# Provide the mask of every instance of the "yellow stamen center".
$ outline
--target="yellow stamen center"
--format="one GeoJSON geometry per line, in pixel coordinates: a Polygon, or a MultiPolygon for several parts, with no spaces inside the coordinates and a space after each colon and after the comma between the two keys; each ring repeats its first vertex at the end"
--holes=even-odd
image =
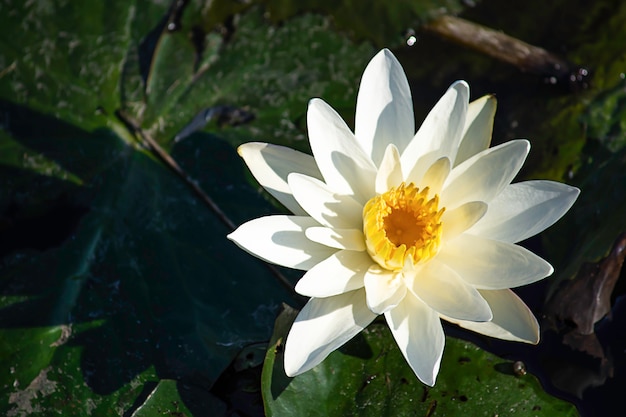
{"type": "Polygon", "coordinates": [[[426,261],[434,256],[439,248],[442,228],[440,220],[445,208],[438,209],[439,198],[437,194],[428,200],[429,187],[420,191],[413,183],[407,184],[403,183],[399,186],[392,188],[386,192],[371,199],[367,202],[363,210],[364,230],[368,252],[376,262],[386,269],[395,270],[401,270],[409,256],[415,264],[426,261]]]}

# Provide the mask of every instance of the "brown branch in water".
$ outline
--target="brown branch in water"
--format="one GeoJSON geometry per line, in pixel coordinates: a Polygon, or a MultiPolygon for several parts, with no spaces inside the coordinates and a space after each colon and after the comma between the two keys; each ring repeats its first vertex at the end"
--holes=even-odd
{"type": "Polygon", "coordinates": [[[617,237],[608,255],[597,263],[586,263],[581,266],[577,274],[573,279],[563,282],[556,292],[552,295],[546,304],[545,315],[551,326],[584,335],[595,333],[594,325],[611,312],[611,296],[618,280],[626,257],[626,231],[617,237]]]}
{"type": "MultiPolygon", "coordinates": [[[[613,291],[620,276],[626,256],[626,233],[621,233],[615,241],[608,255],[596,263],[584,263],[574,278],[562,282],[558,289],[548,300],[544,308],[542,326],[545,334],[553,334],[553,344],[550,351],[542,355],[547,371],[553,385],[560,390],[572,394],[581,400],[586,389],[604,384],[606,380],[614,375],[615,363],[607,341],[599,338],[595,331],[595,325],[612,312],[611,299],[613,291]]],[[[618,324],[614,324],[612,329],[617,329],[618,324]]]]}
{"type": "Polygon", "coordinates": [[[576,66],[544,49],[527,43],[503,33],[454,16],[445,15],[437,18],[424,26],[424,29],[443,38],[472,49],[506,63],[513,65],[522,71],[539,75],[543,77],[547,83],[559,85],[573,91],[588,87],[589,70],[576,66]]]}
{"type": "Polygon", "coordinates": [[[123,111],[117,110],[116,115],[131,131],[135,136],[139,138],[142,144],[147,147],[163,162],[186,182],[192,189],[209,207],[228,228],[234,230],[237,226],[226,215],[221,209],[185,172],[171,156],[153,139],[146,133],[141,128],[138,123],[123,111]]]}
{"type": "MultiPolygon", "coordinates": [[[[134,119],[121,110],[117,110],[115,114],[118,118],[133,134],[140,142],[143,145],[149,148],[161,161],[178,175],[192,190],[214,213],[222,223],[226,225],[229,229],[234,230],[236,226],[233,221],[229,218],[213,200],[193,179],[189,177],[176,161],[151,137],[147,134],[134,119]]],[[[294,296],[298,299],[302,297],[296,293],[293,286],[287,278],[274,266],[274,265],[263,263],[285,288],[294,296]]]]}

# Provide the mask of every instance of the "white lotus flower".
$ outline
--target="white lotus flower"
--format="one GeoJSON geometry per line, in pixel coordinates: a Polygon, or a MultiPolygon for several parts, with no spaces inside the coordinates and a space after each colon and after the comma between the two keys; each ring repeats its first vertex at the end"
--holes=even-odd
{"type": "Polygon", "coordinates": [[[428,115],[415,134],[411,94],[403,69],[389,50],[383,50],[374,57],[365,70],[358,93],[354,134],[330,106],[320,99],[310,100],[307,114],[311,156],[283,147],[260,143],[247,143],[238,150],[259,183],[294,214],[258,218],[241,225],[228,237],[246,251],[271,263],[306,271],[295,287],[297,292],[311,298],[298,315],[286,339],[284,371],[291,377],[309,370],[383,314],[398,345],[417,377],[426,384],[434,386],[444,346],[441,318],[477,332],[502,339],[537,343],[540,337],[537,321],[526,305],[509,289],[538,281],[554,272],[549,263],[516,243],[547,229],[571,207],[580,190],[552,181],[532,181],[510,184],[525,160],[531,146],[527,140],[514,140],[489,149],[496,104],[494,96],[485,96],[468,105],[469,87],[463,80],[452,85],[428,115]]]}

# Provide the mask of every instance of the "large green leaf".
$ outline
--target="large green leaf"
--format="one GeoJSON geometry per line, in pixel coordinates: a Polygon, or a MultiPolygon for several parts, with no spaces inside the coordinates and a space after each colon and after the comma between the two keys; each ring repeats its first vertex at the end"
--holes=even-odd
{"type": "MultiPolygon", "coordinates": [[[[88,133],[13,106],[11,114],[23,111],[30,122],[45,122],[46,130],[12,126],[12,139],[62,166],[84,182],[82,186],[43,175],[41,187],[53,187],[64,208],[81,207],[86,211],[63,244],[40,253],[19,251],[11,256],[12,265],[3,269],[1,321],[3,329],[2,339],[13,341],[3,346],[2,358],[28,356],[28,339],[15,339],[16,328],[42,328],[45,335],[59,331],[59,325],[69,328],[68,340],[44,355],[44,363],[24,369],[16,362],[5,363],[15,373],[5,375],[3,385],[14,387],[15,391],[6,395],[17,396],[43,369],[56,387],[42,402],[42,411],[74,392],[71,380],[83,381],[98,395],[118,394],[119,390],[151,368],[158,374],[183,379],[197,379],[208,389],[243,345],[268,338],[276,308],[289,295],[263,265],[250,259],[242,263],[240,251],[224,238],[229,230],[198,198],[188,186],[163,165],[119,139],[114,132],[104,129],[88,133]],[[94,167],[80,166],[81,156],[93,154],[94,167]],[[75,367],[65,367],[72,356],[78,362],[75,367]]],[[[246,185],[242,167],[234,150],[214,137],[196,134],[187,141],[196,156],[206,163],[204,174],[197,177],[203,188],[221,190],[220,201],[228,201],[231,215],[237,222],[268,206],[258,194],[246,185]]],[[[38,187],[31,181],[11,185],[14,194],[39,199],[38,187]]],[[[6,181],[14,177],[7,172],[2,178],[6,181]]],[[[82,415],[85,410],[78,409],[75,415],[82,415]]],[[[26,171],[26,178],[34,177],[26,171]]]]}
{"type": "Polygon", "coordinates": [[[4,362],[9,368],[4,368],[0,379],[3,389],[3,412],[8,416],[44,415],[59,414],[77,416],[123,414],[142,392],[145,384],[149,385],[158,379],[153,368],[134,376],[129,384],[122,386],[114,395],[106,396],[94,394],[93,389],[83,376],[81,370],[85,368],[80,348],[67,343],[73,332],[82,332],[98,328],[98,322],[75,326],[53,326],[42,328],[3,330],[1,348],[4,362]],[[14,350],[16,346],[24,346],[18,351],[14,350]]]}
{"type": "Polygon", "coordinates": [[[98,109],[111,112],[120,106],[120,95],[116,94],[122,62],[129,46],[138,43],[143,38],[150,28],[164,13],[164,7],[154,2],[140,0],[129,2],[65,2],[48,0],[33,2],[17,2],[3,0],[1,5],[0,22],[4,35],[0,40],[0,66],[3,80],[0,84],[0,96],[10,100],[25,103],[30,107],[58,117],[78,126],[91,129],[101,125],[101,118],[97,117],[98,109]]]}
{"type": "Polygon", "coordinates": [[[435,387],[429,388],[418,381],[397,347],[387,326],[377,321],[338,351],[333,352],[320,365],[294,378],[288,378],[283,371],[283,345],[288,330],[297,312],[288,306],[278,318],[265,361],[262,379],[262,386],[267,416],[335,416],[466,415],[490,417],[494,415],[521,416],[578,416],[575,406],[547,395],[533,375],[515,375],[513,362],[503,360],[482,350],[468,342],[447,338],[440,373],[435,387]]]}
{"type": "Polygon", "coordinates": [[[163,379],[159,382],[154,389],[148,396],[143,404],[133,413],[131,417],[151,417],[159,415],[170,415],[180,417],[187,417],[195,415],[209,415],[217,417],[227,416],[227,406],[211,395],[201,391],[197,392],[193,392],[193,388],[186,387],[178,388],[176,381],[163,379]],[[187,395],[193,395],[193,399],[190,406],[187,406],[181,395],[181,392],[187,395]]]}
{"type": "MultiPolygon", "coordinates": [[[[306,104],[311,97],[322,96],[340,110],[353,111],[359,76],[367,61],[373,54],[373,48],[366,44],[356,45],[328,29],[328,19],[312,15],[301,16],[278,28],[269,25],[257,8],[235,19],[233,33],[226,43],[212,32],[201,38],[203,47],[201,55],[189,39],[189,33],[181,30],[172,32],[158,26],[147,84],[142,87],[140,78],[124,76],[121,90],[137,93],[125,95],[123,104],[148,132],[152,132],[162,145],[171,147],[177,134],[199,113],[207,107],[222,105],[241,107],[254,116],[254,123],[223,132],[236,145],[251,137],[276,143],[307,147],[303,133],[306,104]],[[312,48],[303,48],[310,43],[312,48]]],[[[131,50],[126,63],[127,72],[137,74],[142,54],[141,50],[131,50]]],[[[183,20],[183,28],[193,24],[183,20]]],[[[192,12],[184,16],[195,16],[192,12]]]]}

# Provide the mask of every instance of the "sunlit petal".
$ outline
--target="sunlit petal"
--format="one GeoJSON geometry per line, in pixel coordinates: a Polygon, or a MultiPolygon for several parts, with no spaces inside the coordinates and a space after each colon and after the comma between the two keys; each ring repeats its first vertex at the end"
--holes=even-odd
{"type": "Polygon", "coordinates": [[[309,138],[313,154],[326,183],[336,192],[342,194],[354,195],[359,202],[366,202],[374,193],[374,188],[376,172],[376,168],[370,158],[357,143],[353,134],[339,115],[330,106],[320,99],[312,99],[309,104],[307,115],[309,138]]]}
{"type": "Polygon", "coordinates": [[[487,211],[488,207],[486,203],[478,201],[466,203],[454,209],[446,211],[443,215],[441,220],[443,225],[443,240],[448,241],[469,229],[484,216],[487,211]]]}
{"type": "Polygon", "coordinates": [[[434,385],[439,369],[445,342],[445,338],[438,314],[424,303],[412,295],[408,294],[397,307],[385,313],[385,317],[399,348],[414,372],[422,382],[430,386],[434,385]]]}
{"type": "Polygon", "coordinates": [[[290,148],[264,143],[251,142],[241,145],[238,149],[239,155],[243,158],[256,180],[273,196],[295,215],[302,215],[306,214],[295,200],[287,183],[287,176],[293,172],[299,172],[315,178],[322,178],[313,157],[290,148]]]}
{"type": "Polygon", "coordinates": [[[398,61],[388,49],[382,49],[369,63],[362,77],[357,99],[355,122],[355,133],[360,145],[376,165],[380,164],[388,144],[394,144],[401,153],[411,140],[415,132],[413,109],[410,89],[405,73],[398,61]]]}
{"type": "Polygon", "coordinates": [[[419,298],[438,313],[458,319],[484,322],[492,319],[492,313],[488,304],[476,289],[465,281],[450,267],[434,259],[412,273],[406,273],[406,279],[407,285],[413,294],[419,298]]]}
{"type": "Polygon", "coordinates": [[[366,273],[364,279],[364,283],[366,291],[366,298],[368,307],[377,314],[381,314],[395,307],[401,302],[405,295],[407,290],[402,278],[402,273],[390,271],[381,268],[377,265],[373,265],[366,273]]]}
{"type": "Polygon", "coordinates": [[[496,96],[490,95],[486,95],[470,103],[469,104],[462,138],[454,165],[458,165],[474,155],[488,149],[491,141],[494,120],[497,104],[496,96]]]}
{"type": "Polygon", "coordinates": [[[486,150],[475,155],[453,169],[447,179],[442,194],[442,204],[448,207],[453,208],[470,201],[483,201],[488,203],[508,185],[519,171],[530,149],[530,143],[525,140],[514,140],[486,150]]]}
{"type": "Polygon", "coordinates": [[[534,315],[526,305],[513,291],[504,289],[492,291],[480,290],[480,292],[489,304],[493,313],[493,317],[492,321],[483,323],[471,322],[452,319],[448,317],[443,317],[447,320],[457,324],[469,330],[499,339],[537,344],[540,338],[539,325],[534,315]]]}
{"type": "Polygon", "coordinates": [[[298,282],[295,289],[300,294],[311,297],[327,297],[358,289],[364,286],[364,278],[365,274],[373,262],[367,253],[347,250],[340,250],[325,260],[319,263],[309,270],[298,282]]]}
{"type": "Polygon", "coordinates": [[[493,200],[489,203],[489,207],[484,217],[471,228],[467,232],[485,237],[514,243],[521,241],[537,234],[549,227],[559,219],[570,209],[580,192],[577,188],[560,183],[549,181],[528,181],[520,183],[512,184],[507,187],[493,200]]]}
{"type": "Polygon", "coordinates": [[[309,240],[334,248],[341,249],[346,249],[356,251],[362,251],[366,250],[365,239],[362,231],[355,229],[343,229],[323,227],[313,227],[306,229],[305,234],[309,240]]]}
{"type": "Polygon", "coordinates": [[[300,205],[307,213],[321,224],[329,227],[342,228],[362,228],[362,204],[360,204],[350,196],[346,195],[341,195],[334,192],[323,182],[309,176],[294,173],[289,175],[288,180],[290,186],[293,191],[293,195],[300,205]]]}
{"type": "Polygon", "coordinates": [[[446,244],[438,255],[437,259],[445,263],[457,272],[465,281],[479,289],[489,289],[493,290],[509,288],[530,284],[548,276],[553,272],[552,266],[541,258],[523,247],[514,244],[463,234],[446,244]]]}
{"type": "Polygon", "coordinates": [[[402,181],[402,170],[400,162],[400,156],[396,147],[391,143],[386,150],[376,177],[376,193],[381,194],[393,187],[399,185],[402,181]]]}
{"type": "Polygon", "coordinates": [[[430,112],[413,139],[401,155],[402,164],[406,173],[405,177],[412,181],[419,182],[425,171],[431,165],[415,164],[421,157],[431,152],[435,153],[430,163],[442,157],[447,157],[451,160],[455,159],[465,122],[465,118],[468,106],[469,90],[467,83],[460,81],[453,84],[430,112]]]}
{"type": "Polygon", "coordinates": [[[326,358],[331,352],[340,347],[361,331],[378,316],[371,312],[365,302],[365,291],[362,289],[326,298],[312,298],[299,313],[288,334],[285,347],[284,362],[285,373],[289,376],[296,376],[314,367],[326,358]]]}
{"type": "Polygon", "coordinates": [[[427,187],[430,189],[430,195],[439,194],[448,175],[449,175],[451,168],[450,160],[446,157],[442,157],[435,161],[425,173],[418,184],[418,188],[423,189],[427,187]]]}
{"type": "Polygon", "coordinates": [[[228,235],[229,239],[246,251],[268,262],[300,270],[308,270],[337,251],[337,249],[331,248],[309,240],[305,235],[305,229],[320,225],[311,217],[276,215],[254,219],[239,226],[235,231],[228,235]]]}

